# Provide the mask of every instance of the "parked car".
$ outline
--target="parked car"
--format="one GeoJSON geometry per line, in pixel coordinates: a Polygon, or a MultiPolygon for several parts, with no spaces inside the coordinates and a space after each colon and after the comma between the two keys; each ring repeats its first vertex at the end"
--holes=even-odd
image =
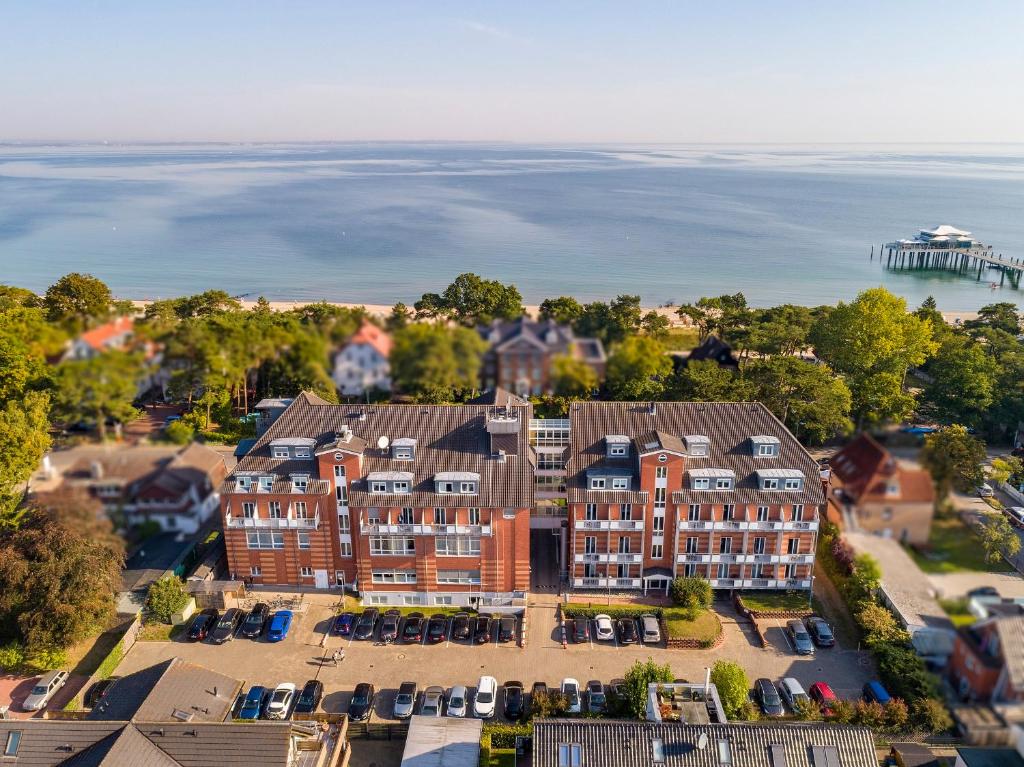
{"type": "Polygon", "coordinates": [[[379,609],[371,607],[365,609],[360,615],[355,624],[353,631],[353,638],[356,640],[367,640],[372,638],[379,614],[379,609]]]}
{"type": "Polygon", "coordinates": [[[410,614],[406,617],[402,635],[403,641],[410,643],[417,643],[422,641],[424,623],[425,619],[422,613],[416,612],[410,614]]]}
{"type": "Polygon", "coordinates": [[[777,686],[779,693],[783,700],[790,709],[795,711],[800,702],[809,700],[808,696],[799,681],[791,677],[781,679],[777,686]]]}
{"type": "Polygon", "coordinates": [[[473,707],[474,715],[479,718],[490,718],[494,716],[496,710],[497,692],[498,685],[496,679],[492,676],[480,676],[478,681],[476,694],[474,698],[473,707]]]}
{"type": "Polygon", "coordinates": [[[503,615],[498,622],[498,642],[507,642],[515,640],[517,629],[517,620],[515,615],[503,615]]]}
{"type": "Polygon", "coordinates": [[[451,639],[458,640],[464,640],[469,639],[471,630],[470,625],[470,617],[468,613],[462,612],[458,612],[453,617],[451,631],[451,639]]]}
{"type": "Polygon", "coordinates": [[[323,683],[318,680],[308,680],[299,693],[292,713],[301,713],[306,714],[316,712],[319,706],[323,696],[323,683]]]}
{"type": "Polygon", "coordinates": [[[1004,508],[1004,512],[1013,526],[1020,527],[1024,527],[1024,507],[1018,506],[1004,508]]]}
{"type": "Polygon", "coordinates": [[[424,692],[423,699],[420,709],[420,715],[438,717],[442,716],[444,689],[439,686],[428,686],[424,692]]]}
{"type": "Polygon", "coordinates": [[[616,626],[618,635],[618,639],[621,644],[633,644],[638,642],[639,636],[635,619],[630,618],[623,618],[616,621],[616,626]]]}
{"type": "Polygon", "coordinates": [[[209,634],[210,641],[217,644],[222,644],[232,639],[237,631],[245,616],[244,612],[236,608],[229,608],[220,618],[213,629],[209,634]]]}
{"type": "Polygon", "coordinates": [[[426,631],[428,643],[438,643],[445,640],[447,632],[447,617],[443,614],[439,613],[431,616],[428,622],[426,631]]]}
{"type": "Polygon", "coordinates": [[[290,715],[296,692],[296,685],[293,683],[283,683],[278,685],[271,695],[265,709],[265,719],[282,720],[287,719],[290,715]]]}
{"type": "Polygon", "coordinates": [[[393,714],[396,719],[408,719],[413,713],[418,692],[418,688],[416,682],[401,682],[396,696],[393,709],[393,714]]]}
{"type": "Polygon", "coordinates": [[[503,686],[504,688],[504,715],[507,719],[514,720],[519,718],[523,715],[525,694],[523,684],[518,681],[506,681],[503,686]]]}
{"type": "Polygon", "coordinates": [[[474,642],[479,644],[486,643],[491,640],[491,618],[484,616],[478,616],[473,623],[473,638],[474,642]]]}
{"type": "Polygon", "coordinates": [[[891,700],[891,696],[881,682],[876,680],[873,680],[866,683],[863,688],[863,696],[865,701],[872,702],[876,702],[882,705],[888,704],[891,700]]]}
{"type": "Polygon", "coordinates": [[[754,689],[755,697],[761,709],[767,716],[776,717],[781,716],[785,713],[780,695],[771,681],[766,678],[758,678],[754,684],[754,689]]]}
{"type": "Polygon", "coordinates": [[[363,721],[368,719],[372,712],[375,695],[375,689],[373,685],[369,683],[360,683],[356,685],[349,707],[348,712],[349,718],[355,721],[363,721]]]}
{"type": "Polygon", "coordinates": [[[282,641],[287,637],[293,617],[292,612],[288,610],[274,612],[269,621],[266,633],[268,642],[277,642],[282,641]]]}
{"type": "Polygon", "coordinates": [[[457,685],[452,687],[447,699],[447,716],[452,717],[465,718],[468,708],[468,691],[466,687],[462,685],[457,685]]]}
{"type": "Polygon", "coordinates": [[[69,672],[62,670],[54,670],[46,673],[39,678],[22,703],[23,711],[38,711],[44,709],[54,694],[68,682],[69,672]]]}
{"type": "Polygon", "coordinates": [[[838,698],[826,682],[817,682],[812,684],[809,690],[809,697],[819,705],[824,715],[831,715],[833,705],[838,698]]]}
{"type": "Polygon", "coordinates": [[[835,640],[834,635],[830,627],[825,620],[816,616],[806,619],[806,627],[811,636],[814,643],[819,647],[824,647],[829,648],[835,646],[835,640]]]}
{"type": "Polygon", "coordinates": [[[970,590],[966,593],[968,598],[983,596],[999,597],[1000,595],[999,590],[992,586],[981,586],[970,590]]]}
{"type": "Polygon", "coordinates": [[[335,618],[332,625],[331,633],[337,636],[347,636],[351,635],[355,620],[355,613],[348,611],[339,614],[335,618]]]}
{"type": "Polygon", "coordinates": [[[589,619],[583,618],[577,618],[572,621],[572,632],[573,640],[578,643],[585,643],[590,641],[590,623],[589,619]]]}
{"type": "Polygon", "coordinates": [[[615,635],[611,617],[605,614],[600,614],[594,617],[595,631],[595,635],[596,639],[604,641],[612,641],[615,635]]]}
{"type": "Polygon", "coordinates": [[[621,702],[625,700],[626,681],[621,678],[616,678],[611,680],[608,686],[608,691],[609,703],[613,703],[617,705],[621,702]]]}
{"type": "Polygon", "coordinates": [[[380,641],[386,643],[393,642],[398,638],[399,625],[401,621],[401,612],[396,609],[389,609],[384,613],[380,623],[379,635],[380,641]]]}
{"type": "Polygon", "coordinates": [[[262,686],[255,686],[250,688],[245,697],[242,705],[238,713],[237,718],[243,720],[258,720],[263,714],[265,705],[269,698],[270,694],[270,690],[262,686]]]}
{"type": "Polygon", "coordinates": [[[798,655],[809,655],[814,653],[814,645],[802,621],[795,619],[787,621],[786,632],[793,649],[798,655]]]}
{"type": "Polygon", "coordinates": [[[91,685],[83,697],[83,703],[86,708],[93,708],[109,693],[110,689],[119,677],[112,677],[100,680],[91,685]]]}
{"type": "Polygon", "coordinates": [[[589,680],[586,685],[587,699],[587,709],[589,713],[599,714],[604,713],[607,707],[607,699],[603,683],[598,680],[589,680]]]}
{"type": "Polygon", "coordinates": [[[187,640],[192,642],[203,641],[208,635],[210,630],[217,622],[219,615],[218,611],[212,608],[203,611],[194,617],[192,620],[187,633],[187,640]]]}
{"type": "Polygon", "coordinates": [[[643,641],[646,643],[658,643],[661,641],[660,626],[656,617],[652,614],[645,614],[640,616],[640,622],[642,629],[643,641]]]}
{"type": "Polygon", "coordinates": [[[581,702],[579,682],[572,678],[564,678],[560,684],[560,692],[568,699],[568,713],[581,713],[581,702]]]}
{"type": "Polygon", "coordinates": [[[242,624],[241,630],[241,634],[248,638],[258,638],[263,632],[265,624],[269,615],[269,606],[264,603],[257,603],[248,614],[242,624]]]}
{"type": "Polygon", "coordinates": [[[976,494],[980,497],[994,497],[994,491],[992,487],[987,483],[981,483],[976,489],[976,494]]]}

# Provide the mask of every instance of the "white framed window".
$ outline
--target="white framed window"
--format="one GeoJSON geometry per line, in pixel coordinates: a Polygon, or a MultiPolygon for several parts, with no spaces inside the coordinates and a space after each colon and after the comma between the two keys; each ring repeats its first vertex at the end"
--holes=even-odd
{"type": "Polygon", "coordinates": [[[300,577],[313,577],[313,571],[312,567],[306,566],[300,566],[300,577]]]}
{"type": "Polygon", "coordinates": [[[624,444],[614,444],[609,446],[608,453],[609,456],[614,456],[621,457],[627,455],[627,446],[624,444]]]}
{"type": "Polygon", "coordinates": [[[664,555],[664,548],[663,544],[652,544],[651,551],[651,555],[652,559],[662,559],[664,555]]]}
{"type": "Polygon", "coordinates": [[[802,521],[803,519],[804,508],[803,504],[795,504],[793,507],[793,521],[802,521]]]}
{"type": "Polygon", "coordinates": [[[306,447],[295,447],[295,458],[307,459],[311,457],[310,449],[306,447]]]}
{"type": "Polygon", "coordinates": [[[689,504],[688,513],[688,521],[696,521],[700,519],[700,508],[701,508],[699,504],[689,504]]]}
{"type": "Polygon", "coordinates": [[[446,518],[447,520],[446,512],[445,508],[441,507],[434,508],[434,524],[439,525],[446,525],[447,523],[446,518]]]}
{"type": "Polygon", "coordinates": [[[664,487],[656,487],[654,495],[654,509],[664,509],[666,506],[666,497],[667,489],[664,487]]]}
{"type": "Polygon", "coordinates": [[[621,519],[626,520],[632,519],[632,504],[622,504],[620,508],[620,515],[621,519]]]}
{"type": "Polygon", "coordinates": [[[798,478],[785,478],[785,490],[800,490],[802,486],[802,480],[798,478]]]}
{"type": "Polygon", "coordinates": [[[774,456],[776,453],[776,445],[767,443],[763,443],[758,445],[758,456],[774,456]]]}
{"type": "Polygon", "coordinates": [[[272,489],[274,478],[273,476],[260,476],[259,479],[259,490],[262,492],[268,492],[272,489]]]}
{"type": "Polygon", "coordinates": [[[289,456],[289,449],[285,446],[276,446],[272,448],[272,452],[273,458],[278,459],[287,459],[289,456]]]}
{"type": "Polygon", "coordinates": [[[414,523],[414,512],[413,508],[407,507],[400,510],[398,521],[399,524],[410,525],[414,523]]]}
{"type": "Polygon", "coordinates": [[[261,566],[254,565],[250,567],[250,575],[253,577],[262,577],[262,570],[261,566]]]}
{"type": "Polygon", "coordinates": [[[454,482],[438,482],[438,492],[441,493],[449,494],[454,492],[454,482]]]}
{"type": "Polygon", "coordinates": [[[606,485],[606,479],[603,477],[591,477],[590,489],[595,490],[601,490],[605,489],[606,485]]]}
{"type": "Polygon", "coordinates": [[[299,549],[309,549],[311,546],[309,533],[300,531],[297,535],[297,543],[299,549]]]}
{"type": "Polygon", "coordinates": [[[629,490],[629,478],[623,477],[612,478],[612,490],[629,490]]]}
{"type": "Polygon", "coordinates": [[[335,570],[335,581],[336,585],[344,585],[346,582],[345,573],[341,570],[335,570]]]}
{"type": "Polygon", "coordinates": [[[303,501],[292,503],[292,513],[294,518],[299,519],[306,519],[308,515],[307,503],[303,501]]]}
{"type": "Polygon", "coordinates": [[[281,506],[280,502],[276,501],[270,501],[268,504],[268,514],[269,518],[274,519],[279,519],[282,517],[281,506]]]}
{"type": "Polygon", "coordinates": [[[766,539],[763,537],[756,537],[753,539],[754,549],[754,553],[759,555],[765,553],[765,547],[766,539]]]}
{"type": "Polygon", "coordinates": [[[720,477],[715,480],[715,490],[728,490],[732,489],[733,482],[732,478],[720,477]]]}
{"type": "Polygon", "coordinates": [[[665,526],[665,515],[663,514],[656,514],[653,518],[653,531],[655,535],[663,534],[665,526]]]}
{"type": "Polygon", "coordinates": [[[403,604],[408,605],[419,605],[419,595],[404,595],[403,598],[403,604]]]}
{"type": "Polygon", "coordinates": [[[656,466],[656,478],[667,478],[667,466],[656,466]]]}
{"type": "Polygon", "coordinates": [[[453,604],[453,599],[451,595],[443,596],[437,595],[439,596],[434,596],[434,605],[443,606],[449,606],[453,604]]]}
{"type": "Polygon", "coordinates": [[[460,482],[460,493],[471,494],[476,494],[476,482],[460,482]]]}
{"type": "Polygon", "coordinates": [[[408,482],[404,481],[395,481],[393,484],[393,492],[397,494],[405,494],[410,492],[410,486],[408,482]]]}
{"type": "Polygon", "coordinates": [[[246,518],[255,518],[257,514],[256,509],[256,504],[252,502],[243,502],[242,504],[243,516],[246,518]]]}
{"type": "Polygon", "coordinates": [[[800,541],[798,537],[792,537],[787,540],[787,554],[799,554],[800,541]]]}
{"type": "Polygon", "coordinates": [[[585,509],[585,520],[597,520],[597,504],[586,504],[585,509]]]}
{"type": "Polygon", "coordinates": [[[727,537],[720,539],[719,543],[720,547],[720,553],[725,554],[731,553],[732,545],[732,539],[727,537]]]}
{"type": "Polygon", "coordinates": [[[762,489],[767,490],[773,490],[778,489],[779,483],[778,478],[762,478],[762,489]]]}
{"type": "Polygon", "coordinates": [[[375,595],[371,594],[366,597],[367,602],[372,605],[383,605],[388,604],[389,597],[386,595],[375,595]]]}
{"type": "Polygon", "coordinates": [[[387,484],[384,482],[371,482],[371,493],[383,493],[387,492],[387,484]]]}
{"type": "Polygon", "coordinates": [[[692,485],[692,489],[697,490],[706,490],[710,488],[710,479],[705,477],[695,477],[691,479],[692,485]]]}
{"type": "Polygon", "coordinates": [[[581,767],[582,763],[582,750],[580,744],[570,743],[561,743],[558,747],[558,763],[557,767],[581,767]]]}
{"type": "Polygon", "coordinates": [[[339,512],[338,516],[339,530],[342,533],[349,533],[351,529],[350,514],[347,512],[339,512]]]}
{"type": "Polygon", "coordinates": [[[353,555],[352,542],[342,541],[339,546],[339,552],[340,556],[345,557],[352,557],[353,555]]]}
{"type": "Polygon", "coordinates": [[[445,585],[475,585],[480,584],[480,570],[437,570],[437,583],[445,585]]]}
{"type": "Polygon", "coordinates": [[[735,504],[723,504],[723,520],[729,521],[734,520],[735,516],[735,504]]]}
{"type": "Polygon", "coordinates": [[[757,521],[767,521],[769,518],[769,506],[757,506],[757,521]]]}
{"type": "Polygon", "coordinates": [[[283,532],[274,531],[263,529],[249,530],[246,532],[247,538],[247,547],[250,549],[284,549],[284,536],[283,532]]]}
{"type": "Polygon", "coordinates": [[[468,520],[470,525],[480,525],[480,509],[475,507],[468,508],[468,520]]]}
{"type": "Polygon", "coordinates": [[[437,556],[480,556],[480,537],[467,535],[452,535],[450,536],[436,536],[435,541],[435,552],[437,556]]]}
{"type": "Polygon", "coordinates": [[[584,548],[584,553],[589,554],[593,554],[597,553],[597,548],[596,543],[597,539],[593,536],[586,536],[584,540],[585,543],[584,548]]]}
{"type": "Polygon", "coordinates": [[[370,536],[370,547],[372,555],[389,556],[405,556],[415,554],[415,538],[411,536],[370,536]]]}
{"type": "Polygon", "coordinates": [[[377,584],[393,584],[397,583],[412,584],[416,584],[416,574],[415,570],[373,570],[371,573],[371,582],[377,584]]]}

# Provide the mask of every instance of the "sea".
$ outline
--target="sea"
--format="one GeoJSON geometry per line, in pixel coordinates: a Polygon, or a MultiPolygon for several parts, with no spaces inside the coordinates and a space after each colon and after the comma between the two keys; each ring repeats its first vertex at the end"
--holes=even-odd
{"type": "Polygon", "coordinates": [[[645,306],[685,302],[707,295],[742,292],[752,305],[835,303],[880,284],[917,306],[930,294],[944,311],[972,311],[995,300],[1022,303],[1023,294],[1009,285],[994,287],[998,272],[970,276],[886,270],[880,245],[944,223],[965,229],[1006,257],[1024,258],[1024,145],[762,145],[552,146],[433,143],[339,143],[329,144],[28,145],[0,143],[0,282],[41,290],[68,271],[88,272],[106,281],[118,297],[140,299],[168,297],[217,288],[245,298],[385,304],[414,301],[424,292],[441,290],[459,273],[470,272],[517,285],[528,304],[561,294],[602,301],[624,293],[639,294],[645,306]]]}

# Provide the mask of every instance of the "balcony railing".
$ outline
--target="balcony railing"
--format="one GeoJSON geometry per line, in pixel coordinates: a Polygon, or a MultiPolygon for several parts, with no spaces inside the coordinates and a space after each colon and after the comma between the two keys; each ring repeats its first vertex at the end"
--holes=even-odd
{"type": "Polygon", "coordinates": [[[789,531],[817,531],[819,526],[818,520],[810,520],[808,521],[788,521],[783,524],[783,529],[789,531]]]}
{"type": "Polygon", "coordinates": [[[711,554],[689,553],[685,553],[683,554],[679,554],[676,561],[683,564],[706,563],[711,561],[711,554]]]}
{"type": "Polygon", "coordinates": [[[642,555],[638,553],[584,553],[575,555],[574,560],[577,563],[585,563],[594,562],[609,563],[638,564],[642,563],[642,555]]]}
{"type": "Polygon", "coordinates": [[[360,525],[360,532],[364,535],[422,535],[426,536],[443,535],[466,535],[491,536],[491,525],[468,525],[410,524],[365,522],[360,525]]]}
{"type": "Polygon", "coordinates": [[[743,579],[738,578],[734,579],[711,579],[712,588],[724,588],[735,589],[742,588],[765,589],[808,589],[811,585],[811,579],[769,579],[761,578],[743,579]]]}
{"type": "Polygon", "coordinates": [[[313,518],[296,518],[236,517],[228,513],[225,519],[227,528],[259,528],[282,529],[315,529],[319,527],[320,519],[319,512],[313,518]]]}
{"type": "Polygon", "coordinates": [[[599,530],[642,531],[644,528],[644,520],[605,520],[576,520],[575,529],[580,530],[599,530]]]}
{"type": "Polygon", "coordinates": [[[597,588],[620,589],[637,589],[642,588],[642,580],[639,578],[613,578],[591,577],[586,577],[582,578],[573,578],[573,588],[597,588]]]}

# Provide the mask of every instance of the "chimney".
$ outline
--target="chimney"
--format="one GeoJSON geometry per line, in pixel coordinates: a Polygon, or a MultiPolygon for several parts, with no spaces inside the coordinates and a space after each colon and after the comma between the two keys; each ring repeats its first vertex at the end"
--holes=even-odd
{"type": "Polygon", "coordinates": [[[98,480],[104,478],[104,469],[103,465],[101,461],[96,460],[92,462],[90,467],[90,471],[92,478],[98,480]]]}

